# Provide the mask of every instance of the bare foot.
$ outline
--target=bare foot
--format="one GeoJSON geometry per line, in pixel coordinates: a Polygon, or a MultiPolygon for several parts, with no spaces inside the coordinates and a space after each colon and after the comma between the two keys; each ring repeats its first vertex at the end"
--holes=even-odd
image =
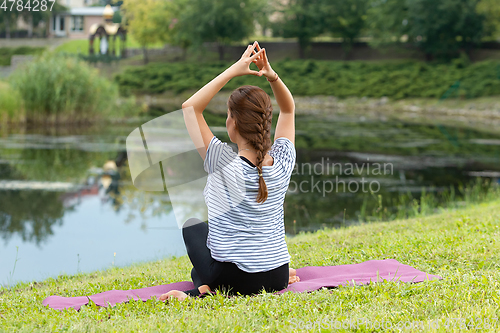
{"type": "Polygon", "coordinates": [[[198,288],[198,289],[201,295],[202,294],[206,292],[210,292],[211,290],[209,286],[207,285],[203,285],[198,288]]]}
{"type": "Polygon", "coordinates": [[[180,301],[183,301],[184,299],[188,297],[189,296],[185,293],[181,291],[177,290],[173,290],[161,295],[160,298],[161,301],[166,301],[164,300],[172,298],[176,298],[180,301]]]}
{"type": "Polygon", "coordinates": [[[300,280],[300,279],[296,274],[296,270],[292,268],[290,268],[289,271],[289,281],[288,283],[290,284],[301,281],[300,280]]]}
{"type": "MultiPolygon", "coordinates": [[[[185,293],[181,291],[176,290],[172,290],[160,296],[160,300],[163,301],[172,297],[176,298],[180,301],[182,301],[188,297],[189,296],[185,293]]],[[[212,291],[208,285],[203,285],[198,288],[198,289],[200,293],[201,294],[212,291]]]]}

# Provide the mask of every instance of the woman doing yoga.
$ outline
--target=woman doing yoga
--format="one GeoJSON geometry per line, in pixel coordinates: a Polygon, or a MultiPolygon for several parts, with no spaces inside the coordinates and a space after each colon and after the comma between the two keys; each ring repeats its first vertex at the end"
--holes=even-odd
{"type": "Polygon", "coordinates": [[[265,49],[255,42],[248,46],[240,59],[193,95],[182,105],[187,129],[204,161],[204,168],[208,173],[207,183],[204,194],[208,210],[208,225],[197,219],[189,219],[184,225],[182,231],[188,255],[193,265],[191,275],[195,288],[187,291],[173,290],[161,296],[161,301],[173,297],[183,301],[187,296],[203,296],[215,289],[224,290],[231,294],[253,295],[263,291],[269,292],[278,291],[299,280],[294,269],[289,268],[290,257],[285,240],[283,203],[295,162],[296,154],[294,144],[295,135],[294,100],[289,90],[270,66],[265,49]],[[270,96],[259,87],[247,85],[235,89],[229,97],[226,125],[230,140],[238,145],[238,154],[212,134],[203,116],[203,111],[218,91],[232,78],[248,74],[265,77],[269,81],[280,110],[275,132],[274,144],[271,143],[272,106],[270,96]],[[252,62],[258,67],[259,71],[249,70],[252,62]]]}

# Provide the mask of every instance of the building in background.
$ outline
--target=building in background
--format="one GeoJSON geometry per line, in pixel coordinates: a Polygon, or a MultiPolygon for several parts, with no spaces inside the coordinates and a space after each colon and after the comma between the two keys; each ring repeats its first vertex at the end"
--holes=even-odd
{"type": "MultiPolygon", "coordinates": [[[[56,14],[51,17],[49,31],[49,37],[62,37],[78,39],[88,38],[91,27],[97,25],[104,24],[105,22],[103,15],[105,8],[104,6],[100,7],[88,7],[70,7],[69,12],[60,13],[56,14]]],[[[114,12],[120,8],[115,6],[116,7],[111,7],[114,12]]],[[[82,2],[82,0],[73,0],[76,2],[82,2]]]]}
{"type": "MultiPolygon", "coordinates": [[[[50,13],[50,17],[46,23],[43,19],[38,25],[34,27],[31,17],[25,18],[19,16],[16,21],[15,25],[11,25],[12,38],[19,38],[35,36],[38,37],[61,37],[78,39],[87,38],[89,34],[91,27],[96,24],[104,24],[104,20],[103,15],[105,6],[98,6],[105,1],[99,0],[58,0],[57,3],[69,9],[67,11],[59,12],[55,11],[50,13]]],[[[111,6],[114,12],[119,11],[119,6],[111,6]]]]}

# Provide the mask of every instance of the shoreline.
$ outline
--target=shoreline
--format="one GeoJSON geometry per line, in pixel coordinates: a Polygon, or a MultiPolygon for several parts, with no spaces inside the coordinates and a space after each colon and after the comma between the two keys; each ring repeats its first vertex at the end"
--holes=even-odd
{"type": "MultiPolygon", "coordinates": [[[[378,98],[355,97],[343,99],[339,99],[334,96],[294,96],[297,116],[304,116],[363,117],[360,121],[370,120],[381,121],[395,120],[430,124],[443,123],[450,125],[488,131],[496,134],[500,125],[500,96],[478,98],[467,100],[452,99],[446,100],[415,98],[399,100],[391,100],[385,97],[378,98]]],[[[157,107],[161,108],[167,105],[173,110],[180,109],[180,105],[196,91],[190,91],[177,95],[170,92],[156,95],[136,95],[137,101],[146,108],[157,107]]],[[[232,91],[219,91],[208,105],[206,110],[218,115],[225,115],[227,108],[227,100],[232,91]]],[[[278,113],[279,108],[275,99],[271,96],[274,112],[278,113]]]]}

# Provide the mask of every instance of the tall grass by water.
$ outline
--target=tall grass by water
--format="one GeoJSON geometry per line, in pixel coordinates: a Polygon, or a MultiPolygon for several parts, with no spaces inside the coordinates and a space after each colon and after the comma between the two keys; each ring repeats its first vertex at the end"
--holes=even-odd
{"type": "Polygon", "coordinates": [[[0,122],[4,123],[10,120],[19,121],[24,120],[24,112],[22,109],[22,104],[21,97],[18,91],[12,88],[8,82],[0,81],[0,122]]]}
{"type": "Polygon", "coordinates": [[[88,122],[104,118],[125,116],[124,109],[128,113],[133,114],[129,103],[118,104],[118,90],[116,85],[100,75],[98,70],[72,56],[67,56],[52,52],[46,52],[31,63],[16,70],[9,78],[12,88],[18,91],[23,101],[25,117],[28,122],[39,123],[71,123],[88,122]]]}
{"type": "Polygon", "coordinates": [[[372,199],[365,195],[358,217],[360,221],[386,221],[424,216],[433,214],[446,209],[455,209],[460,207],[483,202],[488,202],[500,199],[500,185],[492,180],[486,179],[476,178],[475,182],[466,185],[462,184],[456,188],[452,186],[443,190],[435,191],[428,191],[423,187],[422,192],[417,195],[412,194],[411,192],[403,193],[389,200],[384,200],[383,196],[372,194],[372,199]]]}

